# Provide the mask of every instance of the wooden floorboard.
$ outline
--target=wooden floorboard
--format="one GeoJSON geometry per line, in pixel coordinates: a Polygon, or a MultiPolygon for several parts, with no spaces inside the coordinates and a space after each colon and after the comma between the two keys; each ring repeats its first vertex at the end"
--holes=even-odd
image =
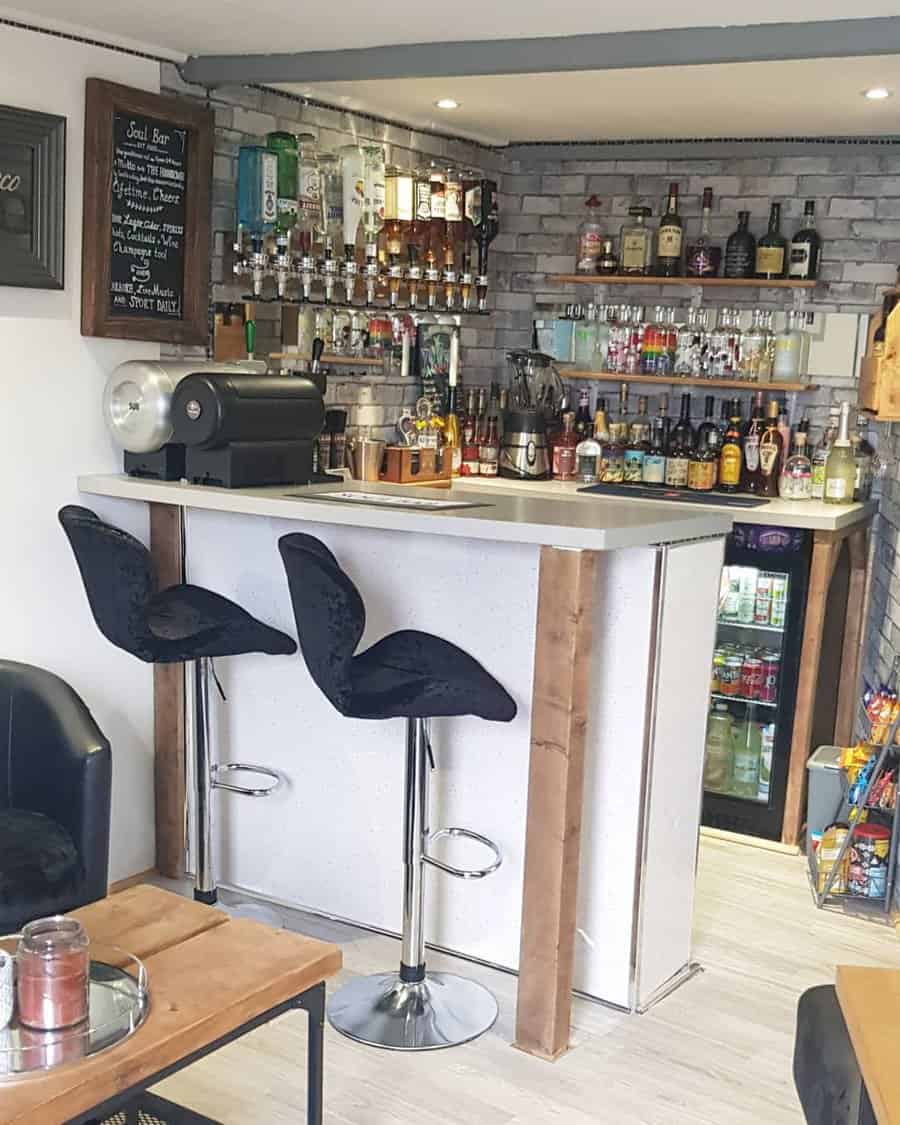
{"type": "MultiPolygon", "coordinates": [[[[891,927],[815,910],[808,892],[803,859],[706,838],[702,841],[695,932],[696,955],[705,970],[641,1017],[629,1017],[580,1000],[574,1004],[571,1052],[555,1063],[543,1062],[512,1049],[516,980],[512,976],[429,953],[430,968],[450,967],[484,981],[497,993],[502,1013],[494,1030],[476,1042],[451,1051],[410,1056],[362,1048],[328,1030],[326,1053],[326,1122],[330,1125],[655,1125],[802,1125],[803,1119],[792,1087],[791,1068],[796,1001],[805,987],[832,981],[838,962],[900,967],[900,943],[891,927]]],[[[305,1015],[297,1013],[257,1031],[160,1085],[157,1090],[229,1125],[294,1125],[303,1118],[305,1015]]],[[[398,943],[388,938],[357,933],[343,946],[345,975],[387,968],[397,959],[398,943]]],[[[322,937],[317,922],[309,931],[322,937]]]]}

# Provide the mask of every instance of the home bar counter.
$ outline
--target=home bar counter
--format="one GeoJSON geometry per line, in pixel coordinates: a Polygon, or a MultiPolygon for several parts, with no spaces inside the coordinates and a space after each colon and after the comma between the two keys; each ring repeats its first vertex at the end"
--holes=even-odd
{"type": "MultiPolygon", "coordinates": [[[[584,506],[502,493],[478,499],[483,506],[436,512],[337,503],[316,495],[345,491],[472,501],[472,494],[367,484],[232,490],[104,476],[80,478],[82,494],[116,498],[103,509],[114,520],[119,501],[151,504],[151,543],[162,582],[179,581],[184,532],[187,579],[234,598],[272,624],[293,631],[287,587],[277,554],[277,539],[299,525],[326,542],[359,586],[369,614],[364,646],[391,629],[413,627],[433,631],[465,648],[512,692],[520,713],[508,726],[467,718],[435,722],[434,824],[465,824],[498,840],[505,862],[487,884],[431,878],[426,934],[435,945],[520,971],[516,1043],[534,1054],[553,1058],[568,1047],[571,988],[633,1011],[645,1007],[688,972],[708,684],[723,543],[732,521],[728,514],[603,500],[584,506]]],[[[239,760],[247,751],[289,779],[283,791],[265,802],[220,800],[217,805],[219,865],[224,882],[281,902],[390,932],[398,930],[402,759],[400,721],[374,723],[344,719],[325,701],[298,657],[250,657],[219,662],[228,701],[219,757],[239,760]]],[[[183,677],[178,667],[156,669],[157,856],[163,873],[180,872],[184,851],[183,677]]],[[[454,845],[453,859],[466,864],[466,848],[454,845]]]]}

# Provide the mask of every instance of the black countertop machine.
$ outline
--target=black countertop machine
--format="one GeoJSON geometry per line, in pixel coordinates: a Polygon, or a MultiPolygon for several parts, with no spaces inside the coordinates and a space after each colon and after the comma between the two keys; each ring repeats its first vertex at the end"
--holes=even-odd
{"type": "Polygon", "coordinates": [[[173,363],[148,361],[133,361],[120,365],[109,379],[104,399],[107,424],[125,452],[125,471],[132,475],[162,479],[179,479],[231,488],[261,487],[269,485],[319,483],[333,479],[313,472],[313,448],[324,422],[325,409],[322,391],[307,376],[266,375],[262,364],[173,363]]]}

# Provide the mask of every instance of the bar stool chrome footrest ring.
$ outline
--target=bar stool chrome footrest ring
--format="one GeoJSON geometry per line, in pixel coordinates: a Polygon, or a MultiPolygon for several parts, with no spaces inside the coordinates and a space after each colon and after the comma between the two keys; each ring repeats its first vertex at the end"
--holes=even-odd
{"type": "Polygon", "coordinates": [[[492,1027],[498,1015],[498,1005],[493,995],[477,982],[448,973],[436,972],[417,982],[403,982],[396,973],[384,973],[352,979],[330,998],[327,1009],[329,1021],[338,1032],[358,1042],[387,1049],[411,1051],[432,1050],[455,1046],[477,1038],[492,1027]]]}
{"type": "Polygon", "coordinates": [[[434,857],[426,852],[422,857],[423,862],[452,876],[464,879],[481,879],[495,872],[502,865],[502,857],[499,847],[488,838],[471,830],[457,827],[449,827],[434,831],[428,838],[429,843],[445,838],[465,838],[483,846],[493,853],[494,861],[484,868],[466,869],[456,867],[434,857]]]}
{"type": "Polygon", "coordinates": [[[284,779],[278,772],[267,767],[242,763],[223,763],[210,766],[212,788],[251,797],[264,797],[272,795],[282,786],[284,779]],[[254,774],[269,779],[273,784],[256,787],[241,786],[218,780],[219,774],[227,774],[236,772],[254,774]]]}

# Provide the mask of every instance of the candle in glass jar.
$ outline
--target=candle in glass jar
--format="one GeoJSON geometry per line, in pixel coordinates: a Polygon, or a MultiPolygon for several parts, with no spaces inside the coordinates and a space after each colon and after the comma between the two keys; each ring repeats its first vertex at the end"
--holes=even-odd
{"type": "Polygon", "coordinates": [[[89,956],[87,935],[78,920],[66,917],[52,917],[30,922],[23,930],[17,952],[17,993],[19,1020],[23,1025],[40,1030],[54,1030],[75,1025],[86,1018],[88,1009],[89,956]]]}

